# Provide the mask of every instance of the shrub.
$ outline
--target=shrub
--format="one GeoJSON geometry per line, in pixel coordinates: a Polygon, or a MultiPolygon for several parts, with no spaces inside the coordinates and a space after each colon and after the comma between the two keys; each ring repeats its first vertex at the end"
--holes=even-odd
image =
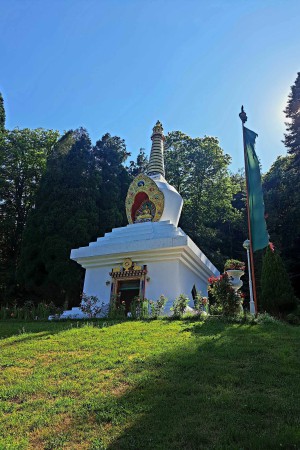
{"type": "Polygon", "coordinates": [[[241,261],[233,259],[228,259],[225,263],[224,270],[243,270],[244,272],[245,268],[245,263],[241,261]]]}
{"type": "Polygon", "coordinates": [[[184,294],[180,294],[179,297],[178,297],[174,300],[173,305],[171,309],[173,312],[173,316],[177,318],[181,318],[183,315],[185,310],[188,305],[189,301],[189,298],[184,294]]]}
{"type": "Polygon", "coordinates": [[[281,258],[277,251],[272,251],[270,247],[268,247],[263,258],[261,280],[261,309],[273,315],[279,316],[283,314],[291,312],[295,307],[297,302],[288,274],[281,258]]]}
{"type": "Polygon", "coordinates": [[[93,295],[89,296],[83,292],[82,296],[82,300],[81,305],[80,307],[83,312],[83,313],[87,314],[89,318],[94,318],[98,315],[102,313],[104,308],[104,302],[100,303],[99,305],[99,300],[97,296],[93,296],[93,295]]]}
{"type": "Polygon", "coordinates": [[[116,295],[112,295],[109,306],[108,311],[108,318],[113,319],[124,319],[125,317],[125,301],[121,302],[119,296],[116,295]]]}
{"type": "Polygon", "coordinates": [[[194,299],[194,308],[197,313],[197,314],[201,314],[203,312],[208,312],[208,308],[209,302],[207,297],[204,297],[200,294],[202,293],[197,293],[194,299]]]}
{"type": "Polygon", "coordinates": [[[149,301],[151,318],[157,318],[161,315],[162,315],[164,308],[167,302],[167,298],[163,295],[162,294],[156,302],[155,302],[151,300],[149,301]]]}
{"type": "Polygon", "coordinates": [[[292,313],[288,314],[285,318],[285,319],[289,324],[296,325],[300,325],[300,317],[294,313],[292,313]]]}
{"type": "Polygon", "coordinates": [[[213,300],[213,305],[212,312],[220,311],[223,314],[227,316],[233,316],[240,313],[241,298],[241,294],[235,292],[230,283],[229,278],[227,272],[217,277],[212,277],[207,280],[210,284],[209,288],[209,292],[213,300]]]}
{"type": "Polygon", "coordinates": [[[130,307],[131,317],[134,319],[143,319],[147,318],[149,314],[148,311],[148,301],[145,297],[144,299],[138,296],[132,300],[130,307]]]}
{"type": "Polygon", "coordinates": [[[55,306],[53,302],[48,304],[44,302],[39,303],[35,306],[33,301],[27,300],[21,307],[15,303],[11,305],[1,306],[0,309],[0,320],[4,320],[11,319],[28,321],[35,320],[47,320],[50,315],[58,315],[62,312],[60,308],[55,306]]]}
{"type": "Polygon", "coordinates": [[[276,318],[271,315],[267,313],[261,313],[257,315],[256,319],[256,323],[259,324],[279,323],[280,323],[276,318]]]}

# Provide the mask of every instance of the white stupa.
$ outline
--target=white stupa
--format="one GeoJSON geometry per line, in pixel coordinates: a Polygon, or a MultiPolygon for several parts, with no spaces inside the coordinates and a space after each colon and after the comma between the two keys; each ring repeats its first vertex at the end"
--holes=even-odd
{"type": "MultiPolygon", "coordinates": [[[[108,307],[113,298],[125,302],[127,312],[131,302],[135,296],[157,300],[162,293],[169,299],[165,310],[169,314],[174,299],[181,294],[186,294],[190,299],[189,307],[193,307],[193,294],[197,291],[207,296],[207,281],[210,276],[220,274],[216,268],[188,236],[178,226],[183,203],[182,198],[175,188],[169,185],[165,178],[163,154],[164,138],[162,124],[158,121],[153,129],[152,140],[152,146],[147,173],[140,174],[134,179],[129,188],[126,200],[126,211],[129,224],[125,227],[116,228],[87,246],[71,250],[71,258],[81,265],[85,270],[84,292],[88,295],[94,295],[108,307]]],[[[80,308],[73,308],[69,311],[65,311],[61,317],[84,317],[80,308]]]]}

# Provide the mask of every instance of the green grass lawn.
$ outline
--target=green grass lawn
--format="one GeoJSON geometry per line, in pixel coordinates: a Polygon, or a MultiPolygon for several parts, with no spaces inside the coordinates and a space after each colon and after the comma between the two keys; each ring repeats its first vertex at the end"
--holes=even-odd
{"type": "Polygon", "coordinates": [[[148,449],[291,449],[300,448],[299,415],[299,346],[300,328],[282,324],[249,325],[227,324],[211,318],[205,322],[171,321],[162,320],[145,322],[104,323],[105,327],[60,323],[32,323],[0,322],[0,449],[135,449],[139,450],[148,449]]]}

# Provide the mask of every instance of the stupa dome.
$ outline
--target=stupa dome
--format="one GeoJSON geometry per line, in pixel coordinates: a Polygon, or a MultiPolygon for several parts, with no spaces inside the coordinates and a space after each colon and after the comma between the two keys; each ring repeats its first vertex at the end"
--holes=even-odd
{"type": "Polygon", "coordinates": [[[164,143],[163,126],[158,120],[153,129],[153,133],[151,137],[152,143],[150,158],[146,173],[139,174],[132,182],[127,193],[126,204],[126,212],[129,223],[137,223],[149,222],[168,221],[177,227],[179,220],[183,204],[183,200],[181,196],[173,186],[169,185],[165,178],[164,159],[163,155],[164,143]]]}

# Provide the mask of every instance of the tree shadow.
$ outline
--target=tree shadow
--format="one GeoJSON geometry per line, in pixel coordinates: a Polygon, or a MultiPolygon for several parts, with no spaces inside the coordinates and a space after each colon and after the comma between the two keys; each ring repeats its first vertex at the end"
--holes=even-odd
{"type": "Polygon", "coordinates": [[[0,347],[15,345],[14,344],[45,337],[48,335],[53,335],[77,328],[89,326],[97,328],[107,328],[125,322],[120,320],[109,320],[105,319],[91,320],[86,319],[82,320],[49,321],[43,321],[27,322],[23,321],[17,322],[0,322],[0,327],[2,324],[0,335],[0,347]],[[10,341],[6,343],[2,342],[6,339],[10,339],[10,341]]]}
{"type": "Polygon", "coordinates": [[[283,448],[296,448],[284,446],[295,443],[292,428],[296,429],[296,419],[291,419],[294,412],[290,411],[287,419],[287,405],[291,406],[289,399],[289,388],[283,386],[273,370],[283,366],[283,360],[275,351],[270,355],[267,337],[261,337],[249,327],[250,336],[246,336],[239,326],[233,328],[225,324],[220,324],[214,335],[212,325],[203,323],[194,326],[196,344],[182,348],[146,362],[146,376],[141,378],[137,386],[119,398],[100,403],[93,411],[99,424],[103,426],[110,424],[115,425],[127,422],[131,424],[107,448],[111,450],[140,449],[185,449],[189,450],[217,448],[228,449],[278,448],[278,442],[282,443],[283,448]],[[203,339],[197,344],[197,335],[203,339]],[[152,369],[149,376],[150,365],[152,369]]]}

